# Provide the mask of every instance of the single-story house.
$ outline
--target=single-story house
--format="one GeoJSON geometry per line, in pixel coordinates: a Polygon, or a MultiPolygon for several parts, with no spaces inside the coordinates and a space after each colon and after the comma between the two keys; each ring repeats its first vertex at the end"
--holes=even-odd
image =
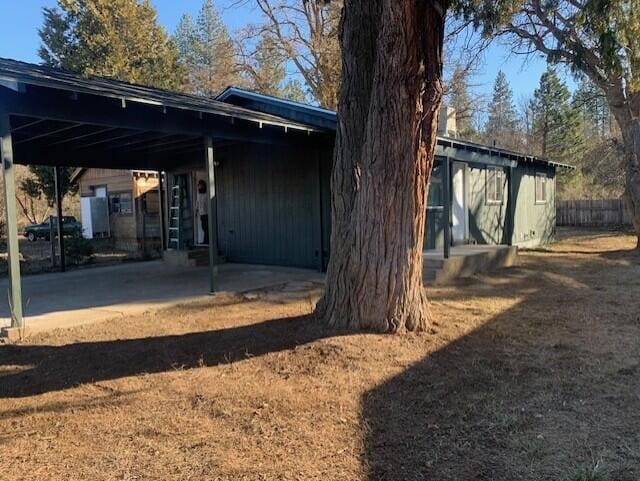
{"type": "MultiPolygon", "coordinates": [[[[175,93],[96,77],[83,77],[69,72],[0,58],[0,130],[7,209],[7,224],[13,306],[20,306],[15,217],[13,163],[79,167],[86,170],[77,175],[84,196],[110,196],[110,215],[125,216],[135,212],[138,172],[155,172],[158,197],[161,245],[168,260],[187,256],[201,245],[209,261],[212,291],[215,287],[215,265],[222,257],[228,262],[293,266],[324,270],[330,255],[330,176],[337,118],[333,111],[230,87],[215,99],[175,93]],[[124,182],[110,189],[107,175],[124,182]]],[[[425,249],[448,248],[454,244],[478,244],[537,245],[553,238],[555,222],[555,170],[566,167],[540,158],[458,140],[448,112],[442,116],[443,130],[437,141],[436,159],[429,196],[425,249]]],[[[114,235],[117,231],[114,221],[110,221],[114,235]]]]}

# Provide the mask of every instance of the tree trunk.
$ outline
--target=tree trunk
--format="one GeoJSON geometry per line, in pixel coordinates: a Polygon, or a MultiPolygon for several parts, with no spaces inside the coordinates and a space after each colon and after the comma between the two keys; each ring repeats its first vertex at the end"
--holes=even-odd
{"type": "Polygon", "coordinates": [[[637,238],[636,249],[640,251],[640,93],[635,93],[626,98],[623,91],[614,93],[609,90],[607,97],[611,108],[621,129],[625,150],[626,185],[623,197],[634,227],[637,238]]]}
{"type": "Polygon", "coordinates": [[[341,33],[343,60],[343,81],[339,102],[339,117],[332,180],[332,224],[331,255],[327,275],[327,289],[316,310],[317,316],[335,327],[389,332],[425,330],[429,323],[429,313],[422,278],[422,256],[428,182],[433,161],[437,127],[437,116],[442,96],[442,53],[445,5],[421,0],[347,0],[344,5],[341,33]]]}

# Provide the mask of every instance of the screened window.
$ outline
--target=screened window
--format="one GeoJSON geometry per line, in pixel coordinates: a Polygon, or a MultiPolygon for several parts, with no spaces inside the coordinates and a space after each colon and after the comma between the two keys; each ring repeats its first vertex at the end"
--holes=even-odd
{"type": "Polygon", "coordinates": [[[548,179],[546,175],[541,173],[537,173],[535,179],[535,199],[536,203],[546,203],[548,200],[548,189],[547,185],[548,183],[548,179]]]}
{"type": "Polygon", "coordinates": [[[110,210],[111,214],[116,214],[127,215],[132,214],[133,209],[132,202],[132,193],[116,193],[109,195],[110,210]]]}
{"type": "Polygon", "coordinates": [[[499,204],[503,203],[504,197],[504,189],[506,176],[504,171],[502,168],[494,167],[486,167],[486,199],[488,204],[499,204]]]}
{"type": "Polygon", "coordinates": [[[427,206],[430,208],[443,208],[443,190],[442,167],[442,162],[436,162],[433,167],[430,179],[427,206]]]}

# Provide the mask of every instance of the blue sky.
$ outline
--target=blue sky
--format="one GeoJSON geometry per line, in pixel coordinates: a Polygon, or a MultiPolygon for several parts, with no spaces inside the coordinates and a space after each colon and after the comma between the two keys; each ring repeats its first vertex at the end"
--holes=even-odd
{"type": "MultiPolygon", "coordinates": [[[[42,7],[55,6],[56,0],[22,0],[18,2],[11,0],[0,0],[0,5],[4,6],[3,14],[0,18],[0,56],[31,62],[38,62],[37,50],[39,45],[38,29],[42,21],[42,7]]],[[[477,77],[473,82],[480,93],[489,94],[497,72],[501,69],[505,72],[513,90],[516,103],[520,97],[531,95],[537,84],[540,76],[546,67],[544,60],[537,58],[530,58],[526,61],[521,57],[511,55],[505,47],[493,44],[485,54],[484,61],[479,67],[477,77]]],[[[218,0],[216,3],[226,23],[231,31],[238,29],[249,23],[260,21],[252,0],[218,0]]],[[[151,0],[158,12],[160,22],[169,32],[173,32],[182,14],[187,13],[195,15],[201,6],[202,0],[151,0]]]]}

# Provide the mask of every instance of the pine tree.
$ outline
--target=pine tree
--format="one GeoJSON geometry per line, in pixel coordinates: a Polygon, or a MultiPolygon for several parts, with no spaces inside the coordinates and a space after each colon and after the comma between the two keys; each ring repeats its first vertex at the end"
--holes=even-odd
{"type": "MultiPolygon", "coordinates": [[[[580,112],[572,106],[571,95],[567,86],[558,76],[555,70],[550,67],[541,77],[539,87],[535,90],[532,104],[533,116],[533,133],[538,145],[540,155],[550,160],[575,165],[579,165],[584,151],[584,138],[580,112]]],[[[560,195],[565,195],[569,192],[580,192],[581,176],[579,171],[559,174],[558,183],[560,195]]]]}
{"type": "Polygon", "coordinates": [[[175,42],[179,51],[181,63],[187,68],[189,80],[189,90],[199,95],[214,96],[228,86],[242,84],[237,56],[234,46],[227,29],[212,0],[205,0],[195,21],[187,14],[182,17],[175,33],[175,42]]]}
{"type": "Polygon", "coordinates": [[[571,95],[567,86],[558,76],[554,69],[550,68],[541,76],[539,87],[535,90],[533,107],[534,113],[534,134],[540,143],[540,154],[545,157],[558,162],[571,163],[575,162],[584,143],[580,114],[573,106],[571,102],[571,95]]]}
{"type": "Polygon", "coordinates": [[[286,56],[280,51],[278,43],[269,32],[265,32],[256,46],[255,52],[243,63],[243,70],[248,80],[250,88],[258,92],[295,101],[303,102],[307,100],[302,83],[297,80],[286,80],[286,71],[285,67],[287,60],[286,56]]]}
{"type": "Polygon", "coordinates": [[[505,74],[501,71],[499,71],[494,85],[492,99],[489,108],[489,113],[487,122],[485,128],[485,139],[487,143],[494,144],[504,148],[517,149],[522,145],[517,135],[518,125],[518,115],[514,104],[513,93],[509,85],[505,74]]]}
{"type": "Polygon", "coordinates": [[[39,32],[42,43],[38,52],[45,65],[67,69],[85,75],[96,75],[159,88],[180,89],[184,82],[184,72],[178,61],[178,51],[162,27],[158,25],[156,12],[148,0],[140,2],[136,0],[58,0],[58,8],[44,8],[44,24],[39,32]]]}

